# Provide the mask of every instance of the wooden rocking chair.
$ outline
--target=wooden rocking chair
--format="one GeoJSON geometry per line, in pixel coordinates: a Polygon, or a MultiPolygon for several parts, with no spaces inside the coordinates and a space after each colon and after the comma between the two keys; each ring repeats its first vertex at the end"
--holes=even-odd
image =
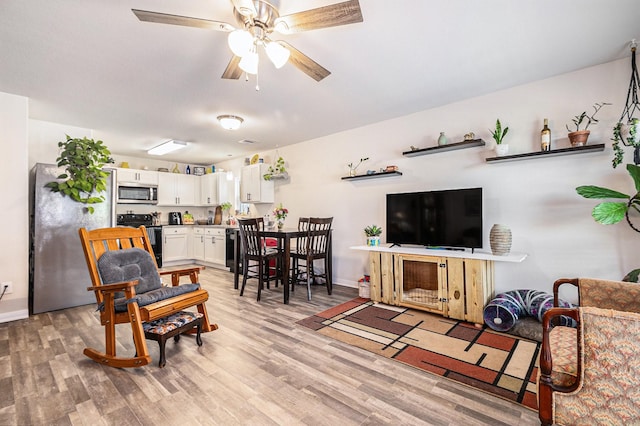
{"type": "Polygon", "coordinates": [[[89,231],[84,228],[78,229],[93,286],[86,289],[94,292],[100,311],[101,324],[105,327],[105,353],[92,348],[85,348],[83,353],[96,362],[115,367],[140,367],[152,362],[146,344],[143,323],[165,317],[195,305],[202,316],[202,333],[216,330],[218,326],[209,322],[205,303],[208,299],[208,292],[197,283],[200,267],[159,272],[145,226],[137,228],[120,227],[98,229],[89,231]],[[131,323],[136,353],[133,357],[116,357],[116,340],[115,325],[124,323],[131,323]],[[160,279],[160,275],[171,275],[172,286],[163,287],[160,279]],[[180,285],[179,281],[181,276],[189,276],[192,283],[180,285]]]}

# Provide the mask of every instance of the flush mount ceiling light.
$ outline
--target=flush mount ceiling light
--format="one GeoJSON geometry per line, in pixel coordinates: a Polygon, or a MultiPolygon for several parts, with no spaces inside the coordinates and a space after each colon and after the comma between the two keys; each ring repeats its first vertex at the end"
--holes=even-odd
{"type": "Polygon", "coordinates": [[[187,142],[174,140],[169,140],[147,151],[148,155],[164,155],[171,152],[187,147],[187,142]]]}
{"type": "Polygon", "coordinates": [[[223,128],[227,130],[237,130],[243,122],[243,118],[238,116],[232,115],[221,115],[217,117],[217,118],[223,128]]]}

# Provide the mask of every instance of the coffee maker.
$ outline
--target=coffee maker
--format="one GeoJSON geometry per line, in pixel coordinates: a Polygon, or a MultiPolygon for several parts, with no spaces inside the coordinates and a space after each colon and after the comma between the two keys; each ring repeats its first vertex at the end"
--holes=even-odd
{"type": "Polygon", "coordinates": [[[180,212],[169,212],[168,221],[169,225],[182,225],[182,216],[180,212]]]}

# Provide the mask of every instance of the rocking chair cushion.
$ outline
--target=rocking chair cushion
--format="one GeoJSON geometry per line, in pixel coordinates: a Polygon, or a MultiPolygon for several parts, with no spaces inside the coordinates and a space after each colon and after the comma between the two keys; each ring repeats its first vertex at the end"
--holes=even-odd
{"type": "Polygon", "coordinates": [[[178,286],[171,286],[161,287],[158,289],[152,290],[142,294],[138,294],[129,300],[124,297],[120,298],[114,300],[115,310],[118,313],[127,311],[127,303],[137,302],[139,307],[141,307],[163,300],[200,289],[200,283],[186,283],[178,286]]]}
{"type": "MultiPolygon", "coordinates": [[[[135,289],[136,294],[142,294],[152,290],[161,289],[162,283],[156,265],[148,252],[139,248],[129,248],[127,249],[107,251],[99,258],[97,264],[100,275],[104,284],[108,284],[136,280],[140,281],[135,289]]],[[[125,293],[119,292],[115,294],[115,298],[123,298],[125,293]]]]}

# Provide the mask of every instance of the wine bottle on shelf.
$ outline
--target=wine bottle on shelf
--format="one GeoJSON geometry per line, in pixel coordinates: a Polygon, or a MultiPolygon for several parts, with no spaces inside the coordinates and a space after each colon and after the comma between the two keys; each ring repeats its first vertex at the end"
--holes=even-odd
{"type": "Polygon", "coordinates": [[[544,126],[542,130],[541,131],[541,151],[550,151],[551,149],[551,132],[548,126],[548,119],[544,118],[544,126]]]}

